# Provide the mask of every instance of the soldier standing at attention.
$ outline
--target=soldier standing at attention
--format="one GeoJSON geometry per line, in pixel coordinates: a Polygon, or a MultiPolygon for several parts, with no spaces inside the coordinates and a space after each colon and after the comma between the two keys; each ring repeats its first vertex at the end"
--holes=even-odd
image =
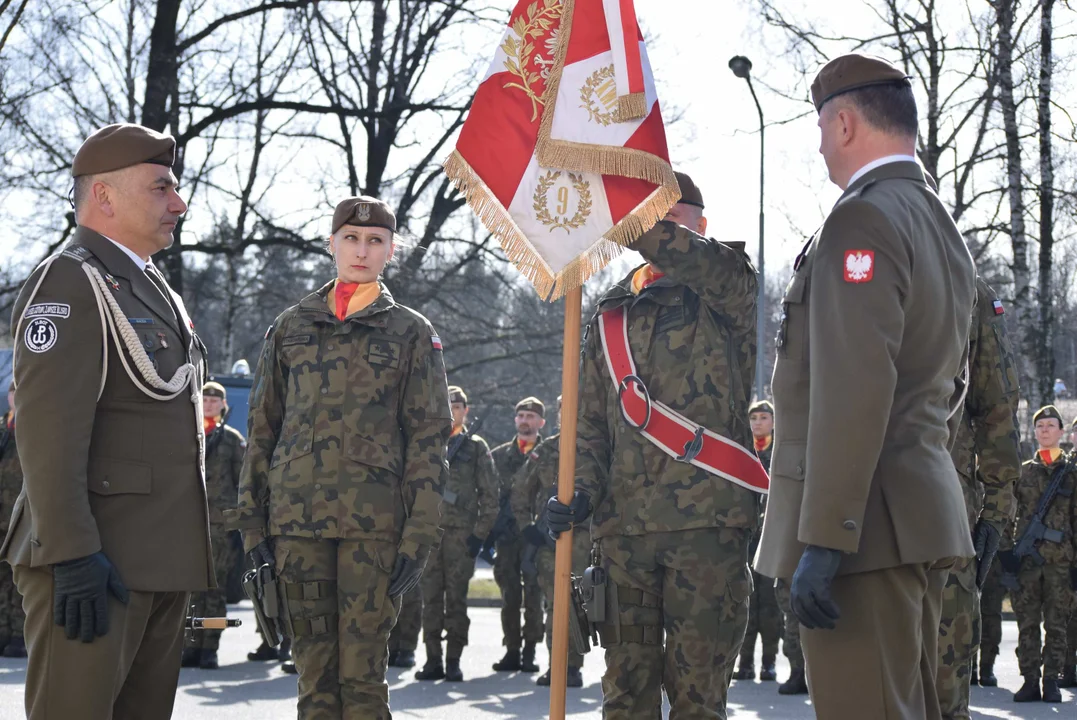
{"type": "Polygon", "coordinates": [[[648,261],[606,293],[587,329],[581,364],[576,492],[569,506],[552,497],[548,504],[548,524],[553,535],[589,522],[607,580],[605,622],[599,626],[607,665],[603,680],[603,717],[609,720],[661,718],[663,687],[670,701],[670,718],[725,718],[728,687],[746,627],[751,581],[747,560],[749,544],[759,521],[759,494],[767,488],[766,474],[753,450],[748,415],[755,360],[756,274],[740,244],[731,245],[707,239],[702,194],[687,175],[677,174],[682,197],[662,220],[631,245],[648,261]]]}
{"type": "MultiPolygon", "coordinates": [[[[227,577],[236,562],[236,551],[230,535],[233,531],[225,525],[225,513],[236,506],[239,478],[246,446],[243,436],[236,430],[224,424],[224,416],[227,408],[225,387],[216,382],[208,382],[203,387],[203,420],[206,439],[206,485],[209,504],[210,530],[217,584],[216,588],[192,595],[189,613],[192,617],[225,617],[227,613],[226,593],[227,577]]],[[[182,661],[182,667],[218,668],[217,652],[222,631],[218,630],[187,631],[182,661]]]]}
{"type": "Polygon", "coordinates": [[[455,683],[464,680],[460,665],[463,649],[468,643],[469,619],[467,613],[468,588],[483,541],[493,526],[498,510],[498,481],[490,451],[484,439],[470,432],[466,424],[469,410],[467,396],[459,386],[450,386],[448,390],[453,418],[453,428],[447,452],[450,456],[449,475],[443,495],[441,528],[445,531],[441,544],[432,556],[421,581],[423,597],[423,632],[427,658],[424,668],[415,674],[418,680],[446,679],[455,683]],[[446,662],[442,666],[442,637],[444,631],[447,642],[446,662]]]}
{"type": "MultiPolygon", "coordinates": [[[[1018,589],[1012,593],[1012,604],[1019,631],[1017,654],[1020,672],[1024,679],[1023,685],[1014,695],[1014,702],[1044,701],[1053,703],[1062,702],[1058,679],[1064,663],[1067,639],[1067,625],[1077,589],[1077,469],[1068,468],[1058,494],[1041,520],[1048,529],[1062,533],[1061,542],[1042,540],[1035,547],[1046,562],[1038,567],[1030,556],[1023,558],[1017,575],[1018,589]],[[1045,630],[1041,644],[1041,622],[1045,630]],[[1040,683],[1042,667],[1042,696],[1040,683]]],[[[1063,433],[1062,417],[1055,406],[1049,405],[1037,411],[1033,418],[1038,449],[1034,458],[1024,463],[1016,489],[1017,512],[1013,540],[1021,537],[1053,475],[1071,458],[1059,448],[1063,433]]]]}
{"type": "Polygon", "coordinates": [[[298,674],[298,718],[351,718],[388,719],[387,642],[398,611],[399,597],[417,584],[430,552],[440,542],[440,506],[445,475],[444,453],[451,426],[441,341],[425,317],[395,302],[379,278],[395,249],[396,218],[387,204],[363,195],[342,201],[334,212],[329,247],[337,268],[337,278],[282,313],[269,329],[252,390],[247,452],[240,481],[237,525],[257,567],[267,563],[276,568],[288,611],[285,621],[298,674]]]}
{"type": "Polygon", "coordinates": [[[756,566],[761,574],[791,582],[791,605],[802,624],[801,639],[812,702],[821,719],[871,718],[937,720],[941,714],[935,684],[942,589],[954,559],[974,555],[961,486],[949,451],[964,390],[970,324],[975,297],[975,269],[963,238],[916,161],[917,109],[910,82],[900,69],[878,58],[850,53],[825,65],[810,88],[821,133],[821,150],[832,180],[844,192],[822,227],[799,255],[785,298],[773,387],[777,418],[770,496],[756,566]]]}
{"type": "MultiPolygon", "coordinates": [[[[749,603],[749,616],[738,669],[733,678],[739,680],[751,680],[755,678],[754,653],[757,635],[762,637],[763,650],[760,677],[764,681],[776,680],[776,670],[775,666],[779,640],[782,636],[783,618],[775,596],[774,581],[760,575],[753,570],[753,590],[749,603]]],[[[749,409],[749,419],[756,453],[764,467],[769,472],[773,443],[774,414],[772,404],[764,399],[753,404],[749,409]]],[[[759,537],[758,532],[754,535],[750,549],[750,556],[754,556],[759,537]]],[[[765,497],[760,512],[760,526],[765,510],[765,497]]]]}
{"type": "MultiPolygon", "coordinates": [[[[987,283],[976,277],[977,301],[969,338],[969,382],[957,438],[951,452],[963,488],[969,525],[973,530],[976,557],[959,560],[951,569],[944,589],[939,632],[938,666],[936,685],[943,720],[969,720],[971,669],[981,634],[979,589],[985,582],[1005,528],[1011,523],[1014,511],[1014,487],[1020,468],[1016,414],[1019,398],[1015,359],[1006,333],[1003,304],[987,283]]],[[[993,676],[993,661],[984,664],[985,675],[993,676]]]]}
{"type": "Polygon", "coordinates": [[[85,140],[73,160],[76,231],[64,251],[47,260],[32,273],[15,304],[13,317],[16,430],[24,481],[0,555],[12,565],[26,613],[25,636],[29,652],[25,709],[30,720],[162,720],[171,716],[180,667],[188,593],[214,587],[204,476],[202,401],[205,351],[181,302],[149,259],[172,244],[174,227],[187,207],[177,192],[174,138],[137,125],[123,124],[104,127],[85,140]]]}
{"type": "MultiPolygon", "coordinates": [[[[15,436],[14,383],[9,386],[7,398],[9,410],[0,420],[0,532],[6,535],[13,506],[22,490],[23,480],[15,436]]],[[[14,581],[11,566],[0,561],[0,649],[4,657],[22,658],[27,656],[23,633],[25,618],[22,605],[22,600],[14,581]]]]}
{"type": "MultiPolygon", "coordinates": [[[[503,658],[492,666],[494,670],[500,672],[537,672],[539,668],[535,662],[536,646],[543,638],[542,593],[536,578],[523,576],[521,565],[525,543],[516,529],[498,541],[493,575],[502,595],[501,621],[506,652],[503,658]],[[521,629],[521,605],[524,613],[524,622],[521,629]],[[521,656],[521,639],[524,646],[521,656]]],[[[535,447],[543,440],[539,432],[545,425],[544,404],[535,397],[528,397],[518,402],[515,409],[516,438],[495,448],[492,453],[500,484],[500,503],[510,504],[512,488],[524,479],[519,473],[535,447]]]]}

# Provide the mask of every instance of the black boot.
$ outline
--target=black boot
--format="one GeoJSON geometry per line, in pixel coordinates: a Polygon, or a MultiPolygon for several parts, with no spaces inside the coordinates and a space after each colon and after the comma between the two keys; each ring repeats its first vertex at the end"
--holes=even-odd
{"type": "Polygon", "coordinates": [[[508,648],[503,658],[499,661],[493,664],[492,668],[498,672],[517,672],[521,670],[520,657],[520,652],[519,648],[508,648]]]}
{"type": "Polygon", "coordinates": [[[281,663],[281,669],[283,673],[295,675],[299,673],[294,662],[289,661],[281,663]]]}
{"type": "Polygon", "coordinates": [[[23,636],[14,636],[7,644],[4,648],[2,653],[3,657],[12,658],[27,658],[27,651],[23,636]]]}
{"type": "Polygon", "coordinates": [[[464,679],[460,665],[460,659],[446,659],[445,674],[445,680],[449,682],[462,682],[464,679]]]}
{"type": "Polygon", "coordinates": [[[985,658],[981,657],[979,677],[979,685],[982,687],[998,687],[998,681],[993,669],[994,663],[994,658],[985,658]]]}
{"type": "Polygon", "coordinates": [[[219,664],[218,660],[217,651],[213,650],[207,650],[203,649],[200,654],[200,657],[198,667],[205,670],[215,670],[219,668],[219,664]]]}
{"type": "Polygon", "coordinates": [[[292,657],[290,649],[291,647],[291,639],[287,637],[284,637],[279,647],[277,659],[283,663],[292,661],[292,657]]]}
{"type": "Polygon", "coordinates": [[[1058,679],[1056,675],[1045,675],[1042,681],[1042,701],[1046,703],[1058,703],[1062,702],[1062,696],[1059,687],[1058,679]]]}
{"type": "Polygon", "coordinates": [[[740,680],[754,680],[756,676],[754,668],[754,660],[751,658],[747,658],[741,657],[737,671],[733,674],[733,679],[740,680]]]}
{"type": "Polygon", "coordinates": [[[264,640],[255,651],[247,653],[248,660],[253,662],[256,661],[272,661],[279,660],[278,650],[269,645],[264,640]]]}
{"type": "Polygon", "coordinates": [[[1037,701],[1041,701],[1041,693],[1039,679],[1035,676],[1025,676],[1024,683],[1020,689],[1014,694],[1013,701],[1017,703],[1037,701]]]}
{"type": "Polygon", "coordinates": [[[774,656],[770,656],[764,655],[762,659],[759,678],[764,681],[775,681],[777,677],[775,664],[776,660],[774,656]]]}
{"type": "Polygon", "coordinates": [[[441,656],[428,658],[423,668],[414,674],[417,680],[426,681],[431,681],[445,679],[446,675],[441,656]]]}
{"type": "Polygon", "coordinates": [[[583,687],[583,681],[581,668],[569,666],[567,676],[567,687],[572,688],[579,688],[583,687]]]}
{"type": "MultiPolygon", "coordinates": [[[[1067,665],[1064,669],[1060,676],[1060,679],[1058,684],[1060,688],[1072,688],[1077,687],[1077,665],[1067,665]]],[[[5,657],[7,652],[5,648],[5,657]]]]}
{"type": "Polygon", "coordinates": [[[808,694],[809,691],[806,682],[805,671],[801,668],[793,668],[789,679],[783,683],[779,685],[778,692],[783,695],[791,695],[808,694]]]}
{"type": "Polygon", "coordinates": [[[539,676],[536,681],[536,685],[544,687],[549,687],[551,684],[551,670],[549,669],[539,676]]]}
{"type": "Polygon", "coordinates": [[[201,651],[199,648],[184,648],[181,657],[181,667],[188,668],[198,667],[200,663],[201,651]]]}
{"type": "Polygon", "coordinates": [[[390,654],[389,665],[393,667],[408,668],[413,668],[416,664],[415,655],[414,651],[404,650],[400,650],[390,654]]]}
{"type": "Polygon", "coordinates": [[[535,661],[536,649],[536,645],[532,643],[526,643],[522,654],[519,668],[522,672],[529,673],[538,672],[539,667],[535,661]]]}
{"type": "Polygon", "coordinates": [[[976,686],[979,684],[978,675],[978,666],[975,656],[971,662],[970,669],[970,686],[976,686]]]}

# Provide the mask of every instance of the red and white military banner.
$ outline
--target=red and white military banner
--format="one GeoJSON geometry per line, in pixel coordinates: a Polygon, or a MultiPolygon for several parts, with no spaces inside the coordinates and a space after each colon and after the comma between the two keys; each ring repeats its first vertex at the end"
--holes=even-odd
{"type": "Polygon", "coordinates": [[[677,182],[670,165],[664,128],[651,71],[632,0],[521,0],[511,14],[508,29],[478,90],[454,152],[445,162],[445,169],[487,228],[500,240],[509,257],[545,298],[554,299],[579,286],[664,215],[680,197],[677,182]]]}

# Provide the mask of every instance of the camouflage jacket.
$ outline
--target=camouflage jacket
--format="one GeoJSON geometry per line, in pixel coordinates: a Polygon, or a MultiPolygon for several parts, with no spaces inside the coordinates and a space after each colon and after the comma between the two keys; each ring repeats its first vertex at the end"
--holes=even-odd
{"type": "Polygon", "coordinates": [[[261,534],[322,538],[364,538],[398,542],[400,553],[417,558],[440,541],[440,507],[447,469],[443,457],[452,424],[440,340],[425,317],[395,302],[386,288],[370,306],[340,321],[329,310],[326,299],[331,282],[281,314],[269,330],[251,392],[247,453],[241,474],[236,527],[245,530],[245,550],[258,543],[261,534]]]}
{"type": "MultiPolygon", "coordinates": [[[[1063,481],[1061,491],[1055,498],[1043,521],[1047,528],[1061,531],[1063,535],[1062,543],[1055,543],[1044,540],[1037,544],[1038,549],[1048,564],[1077,566],[1077,470],[1070,469],[1063,481]],[[1068,497],[1061,493],[1070,492],[1068,497]]],[[[1016,487],[1016,523],[1014,531],[1006,545],[1012,547],[1014,541],[1022,535],[1056,469],[1062,463],[1066,462],[1067,457],[1064,453],[1051,466],[1046,466],[1037,453],[1036,457],[1024,463],[1016,487]]],[[[1021,563],[1026,567],[1031,561],[1027,558],[1021,563]]]]}
{"type": "Polygon", "coordinates": [[[520,473],[519,481],[515,483],[510,492],[510,504],[519,529],[538,521],[545,515],[547,501],[557,493],[560,434],[555,434],[537,445],[526,460],[520,473]]]}
{"type": "Polygon", "coordinates": [[[227,425],[218,425],[206,439],[206,474],[207,496],[211,530],[218,534],[231,528],[225,527],[225,512],[236,507],[239,481],[247,442],[238,431],[227,425]]]}
{"type": "Polygon", "coordinates": [[[15,502],[22,490],[23,482],[23,475],[16,444],[16,438],[13,424],[9,427],[9,414],[2,416],[0,427],[0,534],[6,534],[15,502]]]}
{"type": "Polygon", "coordinates": [[[441,527],[474,529],[472,534],[480,538],[485,538],[491,530],[497,516],[499,490],[496,470],[486,441],[478,435],[472,435],[464,440],[449,464],[449,473],[444,490],[441,527]]]}
{"type": "Polygon", "coordinates": [[[997,296],[986,282],[976,277],[977,300],[970,332],[969,382],[961,424],[951,453],[961,480],[971,529],[981,517],[1001,531],[1014,520],[1014,487],[1020,471],[1019,445],[1016,415],[1019,397],[1016,363],[997,296]]]}
{"type": "Polygon", "coordinates": [[[517,475],[534,452],[544,441],[540,434],[531,453],[526,454],[520,451],[517,437],[493,449],[492,455],[498,475],[500,491],[500,500],[506,500],[510,498],[512,490],[518,480],[522,480],[522,476],[517,479],[517,475]]]}
{"type": "MultiPolygon", "coordinates": [[[[704,238],[671,222],[660,222],[632,246],[666,275],[633,296],[630,275],[605,294],[598,312],[623,304],[627,309],[631,353],[650,395],[695,422],[750,449],[753,441],[747,415],[754,373],[757,276],[743,249],[704,238]]],[[[581,361],[576,475],[578,488],[590,494],[594,510],[592,529],[593,536],[628,535],[719,526],[755,529],[758,525],[759,497],[753,492],[689,464],[680,463],[644,438],[625,422],[602,350],[597,315],[589,323],[581,361]]]]}

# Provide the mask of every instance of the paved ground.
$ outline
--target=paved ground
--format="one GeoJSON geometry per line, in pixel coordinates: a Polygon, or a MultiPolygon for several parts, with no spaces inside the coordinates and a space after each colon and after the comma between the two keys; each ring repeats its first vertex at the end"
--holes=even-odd
{"type": "MultiPolygon", "coordinates": [[[[391,669],[389,676],[394,717],[448,720],[538,719],[548,715],[548,690],[534,686],[534,675],[494,673],[489,666],[501,656],[498,610],[491,608],[472,608],[471,644],[462,661],[467,682],[460,684],[415,682],[412,671],[391,669]]],[[[294,717],[296,679],[280,672],[276,664],[248,663],[244,654],[258,645],[250,605],[246,602],[229,610],[244,621],[243,627],[225,632],[220,657],[222,668],[218,671],[182,670],[175,720],[203,720],[214,718],[245,720],[294,717]]],[[[997,671],[1002,687],[995,689],[973,688],[973,717],[1036,720],[1077,717],[1077,703],[1072,692],[1064,691],[1066,702],[1061,705],[1032,704],[1014,705],[1010,696],[1020,683],[1013,651],[1016,640],[1016,626],[1010,621],[1005,626],[1003,653],[997,671]]],[[[815,717],[807,698],[778,696],[775,683],[735,682],[730,692],[730,717],[739,719],[796,720],[815,717]]],[[[602,655],[591,652],[584,668],[586,687],[569,692],[568,709],[571,718],[598,720],[602,655]]],[[[25,661],[0,658],[0,720],[22,718],[22,686],[25,675],[25,661]]],[[[778,675],[783,678],[789,673],[782,657],[778,675]]]]}

